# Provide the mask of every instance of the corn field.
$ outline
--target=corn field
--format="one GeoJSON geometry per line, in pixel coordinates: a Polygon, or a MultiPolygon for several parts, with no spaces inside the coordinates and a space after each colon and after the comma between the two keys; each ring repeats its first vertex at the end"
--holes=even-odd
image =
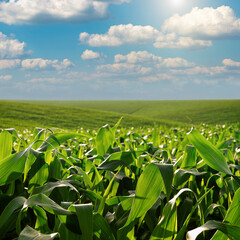
{"type": "Polygon", "coordinates": [[[191,129],[187,127],[171,128],[162,126],[151,128],[119,128],[120,121],[114,126],[105,125],[97,131],[81,130],[74,132],[68,132],[37,128],[33,131],[26,130],[18,133],[15,129],[6,129],[1,131],[0,138],[0,239],[41,240],[55,239],[70,240],[102,240],[167,239],[184,240],[204,239],[221,240],[227,239],[240,240],[240,137],[239,124],[210,126],[202,125],[191,129]]]}

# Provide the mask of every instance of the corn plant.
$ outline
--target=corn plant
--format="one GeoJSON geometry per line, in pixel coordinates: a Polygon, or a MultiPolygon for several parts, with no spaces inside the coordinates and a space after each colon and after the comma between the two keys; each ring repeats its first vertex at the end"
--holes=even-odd
{"type": "Polygon", "coordinates": [[[18,239],[23,240],[34,239],[93,240],[174,239],[178,240],[187,239],[191,240],[198,239],[227,239],[240,240],[240,168],[239,161],[240,153],[239,124],[218,126],[201,125],[192,129],[186,127],[173,129],[165,126],[150,128],[133,128],[125,129],[119,127],[120,121],[114,126],[105,125],[97,131],[55,132],[50,129],[36,128],[33,132],[26,130],[20,133],[13,129],[1,130],[0,138],[0,239],[18,239]]]}

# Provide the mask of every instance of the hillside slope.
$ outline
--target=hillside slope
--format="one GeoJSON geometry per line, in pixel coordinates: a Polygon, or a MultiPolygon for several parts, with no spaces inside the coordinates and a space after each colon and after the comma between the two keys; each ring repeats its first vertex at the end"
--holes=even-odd
{"type": "Polygon", "coordinates": [[[4,128],[31,129],[37,127],[51,128],[74,129],[84,128],[87,129],[97,129],[103,125],[107,124],[114,125],[122,116],[123,118],[120,126],[124,127],[154,126],[155,122],[158,125],[165,124],[163,125],[175,126],[179,124],[171,121],[160,121],[137,116],[134,116],[127,114],[116,113],[91,109],[88,109],[73,107],[51,105],[41,104],[33,104],[20,102],[8,101],[0,101],[0,128],[4,128]]]}
{"type": "Polygon", "coordinates": [[[152,118],[158,120],[175,121],[183,123],[190,123],[197,124],[204,123],[213,124],[232,123],[239,122],[240,116],[240,100],[168,100],[164,101],[31,101],[31,103],[55,105],[65,107],[77,107],[87,109],[91,109],[107,111],[119,113],[124,114],[122,113],[129,114],[135,116],[139,116],[147,118],[152,118]]]}

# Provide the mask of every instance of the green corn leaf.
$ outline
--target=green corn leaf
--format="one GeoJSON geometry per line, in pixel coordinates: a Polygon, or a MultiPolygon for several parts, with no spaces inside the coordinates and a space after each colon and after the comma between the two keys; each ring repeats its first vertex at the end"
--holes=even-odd
{"type": "Polygon", "coordinates": [[[182,193],[187,192],[193,192],[189,189],[183,189],[179,191],[165,206],[163,210],[162,218],[160,220],[158,224],[155,228],[150,239],[152,240],[163,239],[173,239],[173,238],[177,231],[177,220],[176,205],[176,201],[177,199],[182,193]]]}
{"type": "Polygon", "coordinates": [[[37,217],[35,225],[35,230],[40,231],[42,233],[49,233],[51,232],[48,226],[48,220],[47,215],[45,211],[45,210],[38,206],[34,206],[33,209],[34,213],[36,216],[37,217]]]}
{"type": "Polygon", "coordinates": [[[71,133],[55,133],[51,135],[44,141],[44,143],[36,150],[40,152],[45,152],[58,147],[63,143],[68,140],[76,137],[80,137],[84,136],[83,134],[71,133]]]}
{"type": "Polygon", "coordinates": [[[224,206],[217,204],[211,204],[206,210],[204,214],[204,218],[207,218],[210,213],[216,208],[218,208],[218,209],[221,213],[223,217],[226,216],[226,210],[224,206]]]}
{"type": "Polygon", "coordinates": [[[196,148],[194,148],[194,147],[190,145],[186,145],[185,147],[185,151],[183,159],[181,166],[182,169],[191,169],[196,167],[196,148]]]}
{"type": "Polygon", "coordinates": [[[72,190],[78,193],[78,190],[72,185],[70,180],[59,180],[61,181],[53,182],[48,182],[46,183],[42,186],[35,188],[33,193],[35,194],[40,193],[42,193],[46,195],[50,195],[52,191],[56,188],[68,187],[72,190]]]}
{"type": "Polygon", "coordinates": [[[55,226],[54,231],[57,231],[59,233],[60,237],[60,239],[64,239],[65,240],[65,239],[74,240],[85,240],[80,237],[82,236],[76,233],[74,233],[68,229],[65,222],[61,222],[62,219],[57,218],[55,222],[55,226]]]}
{"type": "Polygon", "coordinates": [[[22,208],[26,200],[26,198],[22,197],[16,197],[6,206],[0,217],[0,238],[1,240],[3,236],[4,238],[4,234],[8,231],[8,227],[11,226],[12,221],[16,221],[16,217],[17,215],[13,214],[17,211],[22,208]]]}
{"type": "MultiPolygon", "coordinates": [[[[234,197],[230,206],[224,219],[224,224],[225,222],[239,227],[240,227],[240,193],[240,189],[238,189],[234,196],[234,197]]],[[[227,238],[222,232],[218,231],[213,237],[212,240],[226,240],[227,238]]],[[[240,238],[240,237],[238,238],[239,240],[240,238]]],[[[240,234],[240,229],[239,232],[240,234]]],[[[220,228],[219,230],[221,230],[220,228]]]]}
{"type": "Polygon", "coordinates": [[[19,236],[18,240],[34,240],[32,239],[37,240],[49,240],[53,239],[58,236],[58,233],[46,234],[42,234],[32,228],[28,226],[26,226],[22,231],[19,236]]]}
{"type": "Polygon", "coordinates": [[[113,128],[112,126],[112,130],[114,134],[115,133],[121,122],[123,118],[122,116],[114,126],[113,128]]]}
{"type": "Polygon", "coordinates": [[[74,205],[74,207],[76,210],[77,218],[78,216],[79,225],[83,235],[83,239],[86,240],[92,240],[93,238],[93,208],[92,204],[76,204],[78,205],[74,205]]]}
{"type": "Polygon", "coordinates": [[[31,144],[30,147],[22,151],[9,156],[5,158],[0,161],[0,186],[10,183],[15,180],[17,179],[23,174],[25,166],[26,161],[30,152],[31,144]]]}
{"type": "Polygon", "coordinates": [[[156,164],[158,167],[161,173],[162,177],[164,181],[166,191],[168,199],[169,199],[172,189],[172,185],[174,173],[173,166],[172,164],[156,164]]]}
{"type": "Polygon", "coordinates": [[[101,216],[104,210],[106,199],[108,196],[112,187],[114,180],[120,171],[121,169],[114,175],[114,176],[109,183],[107,188],[104,193],[103,197],[100,203],[100,205],[98,211],[98,212],[101,216]]]}
{"type": "Polygon", "coordinates": [[[112,145],[114,141],[114,135],[112,130],[110,126],[108,125],[104,125],[106,126],[101,127],[98,132],[96,138],[96,146],[98,154],[103,156],[109,149],[112,145]]]}
{"type": "Polygon", "coordinates": [[[128,232],[132,229],[134,221],[139,218],[143,217],[150,208],[152,207],[159,197],[160,193],[162,192],[166,193],[166,191],[163,179],[161,174],[158,168],[155,164],[149,164],[145,169],[141,175],[138,181],[134,200],[128,219],[125,225],[119,230],[118,235],[119,239],[124,239],[128,232]]]}
{"type": "Polygon", "coordinates": [[[49,169],[48,163],[47,165],[46,163],[42,165],[38,170],[34,176],[30,179],[29,184],[29,188],[31,185],[36,186],[40,186],[44,184],[47,181],[49,173],[48,167],[49,169]]]}
{"type": "Polygon", "coordinates": [[[208,165],[212,168],[218,171],[232,175],[226,160],[223,155],[221,151],[214,146],[213,144],[208,141],[196,130],[193,130],[188,134],[188,138],[190,141],[198,151],[200,155],[203,159],[207,165],[208,165]]]}
{"type": "MultiPolygon", "coordinates": [[[[185,221],[177,235],[175,239],[176,240],[181,240],[183,239],[186,232],[186,230],[192,215],[195,211],[197,208],[200,209],[201,203],[202,201],[212,189],[210,189],[202,195],[197,201],[195,205],[193,206],[191,211],[187,217],[185,221]]],[[[201,211],[199,210],[200,214],[200,222],[201,220],[201,211]]]]}
{"type": "Polygon", "coordinates": [[[40,206],[44,208],[47,211],[53,214],[62,215],[71,215],[71,212],[65,209],[60,206],[55,202],[51,199],[45,195],[43,194],[35,194],[37,195],[32,195],[24,204],[24,208],[36,206],[40,206]]]}
{"type": "Polygon", "coordinates": [[[91,189],[93,186],[93,184],[90,178],[85,171],[82,170],[84,169],[79,168],[81,167],[75,166],[76,169],[79,173],[80,174],[82,175],[86,186],[87,186],[91,189]]]}
{"type": "Polygon", "coordinates": [[[12,136],[9,132],[5,130],[0,133],[0,163],[1,161],[1,160],[9,156],[10,154],[11,156],[12,148],[13,141],[12,140],[12,136]]]}
{"type": "Polygon", "coordinates": [[[177,169],[175,172],[174,177],[174,181],[173,179],[174,186],[178,187],[180,185],[187,181],[188,181],[190,176],[203,176],[207,174],[207,172],[199,172],[195,169],[187,170],[177,169]]]}
{"type": "Polygon", "coordinates": [[[115,240],[115,238],[111,229],[105,218],[98,214],[94,214],[93,216],[94,232],[95,237],[100,240],[115,240]]]}
{"type": "Polygon", "coordinates": [[[118,168],[120,166],[128,166],[133,163],[135,158],[141,155],[143,151],[129,151],[123,152],[123,151],[121,152],[117,152],[112,154],[106,159],[98,166],[98,169],[110,170],[114,170],[118,168]]]}
{"type": "MultiPolygon", "coordinates": [[[[232,240],[239,240],[240,238],[240,226],[232,225],[231,224],[214,221],[209,221],[202,226],[188,232],[187,235],[187,240],[195,240],[199,234],[200,234],[204,231],[213,230],[217,229],[221,231],[225,238],[223,239],[227,239],[229,238],[232,240]]],[[[215,239],[219,239],[221,238],[217,238],[215,239]]],[[[214,239],[213,237],[212,239],[214,239]]]]}

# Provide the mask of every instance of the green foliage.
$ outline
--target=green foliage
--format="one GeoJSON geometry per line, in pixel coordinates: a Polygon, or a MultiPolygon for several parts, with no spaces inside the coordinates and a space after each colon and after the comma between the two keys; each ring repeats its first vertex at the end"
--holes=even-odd
{"type": "Polygon", "coordinates": [[[113,127],[106,125],[95,131],[58,132],[54,130],[37,128],[33,131],[26,130],[18,133],[12,129],[1,131],[0,137],[0,239],[15,239],[114,240],[173,239],[177,240],[188,239],[239,239],[240,220],[240,209],[239,205],[240,197],[240,153],[239,124],[214,126],[202,125],[191,131],[189,127],[178,127],[173,129],[165,126],[150,128],[120,128],[119,123],[113,127]]]}

